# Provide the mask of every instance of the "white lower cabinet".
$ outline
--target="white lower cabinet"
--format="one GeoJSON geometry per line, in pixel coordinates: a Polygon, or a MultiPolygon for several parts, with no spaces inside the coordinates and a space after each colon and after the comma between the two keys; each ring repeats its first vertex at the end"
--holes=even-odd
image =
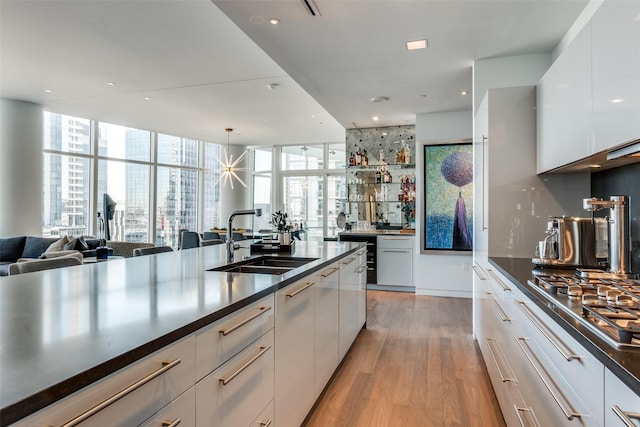
{"type": "Polygon", "coordinates": [[[358,262],[360,257],[353,255],[342,260],[340,264],[340,298],[339,307],[340,333],[339,354],[341,359],[345,356],[358,333],[362,325],[359,322],[361,307],[360,295],[361,297],[361,279],[360,274],[362,267],[358,262]]]}
{"type": "Polygon", "coordinates": [[[272,399],[269,403],[258,416],[251,425],[251,427],[267,427],[271,426],[271,427],[275,426],[274,421],[273,423],[274,417],[274,402],[272,399]]]}
{"type": "Polygon", "coordinates": [[[318,397],[331,377],[339,363],[339,319],[340,267],[332,266],[317,273],[314,277],[315,283],[312,288],[314,296],[314,363],[315,367],[314,380],[314,401],[318,397]]]}
{"type": "Polygon", "coordinates": [[[249,426],[273,398],[274,382],[274,331],[271,330],[196,384],[196,418],[198,426],[249,426]]]}
{"type": "Polygon", "coordinates": [[[476,335],[493,386],[507,426],[604,426],[604,415],[602,411],[604,366],[534,304],[510,281],[494,270],[487,268],[477,270],[478,278],[475,283],[474,300],[476,335]]]}
{"type": "Polygon", "coordinates": [[[242,350],[252,342],[274,327],[275,307],[273,293],[203,328],[196,332],[196,371],[198,380],[210,373],[242,350]]]}
{"type": "Polygon", "coordinates": [[[640,397],[630,389],[619,379],[612,373],[608,370],[605,370],[604,381],[604,395],[605,427],[618,427],[640,426],[640,397]]]}
{"type": "Polygon", "coordinates": [[[414,286],[413,275],[413,256],[414,236],[393,235],[385,236],[377,236],[377,284],[388,286],[414,286]]]}
{"type": "Polygon", "coordinates": [[[68,423],[86,426],[125,426],[140,425],[195,384],[195,337],[191,335],[135,363],[31,416],[19,421],[16,425],[21,426],[64,425],[68,423]]]}
{"type": "Polygon", "coordinates": [[[191,387],[188,391],[183,394],[176,399],[141,425],[141,427],[159,427],[192,426],[196,426],[196,394],[195,387],[191,387]]]}
{"type": "Polygon", "coordinates": [[[275,355],[276,359],[275,364],[275,422],[278,427],[300,426],[314,402],[314,374],[315,370],[314,355],[315,351],[314,340],[314,305],[313,292],[311,288],[315,284],[311,276],[276,292],[275,343],[276,348],[275,355]]]}

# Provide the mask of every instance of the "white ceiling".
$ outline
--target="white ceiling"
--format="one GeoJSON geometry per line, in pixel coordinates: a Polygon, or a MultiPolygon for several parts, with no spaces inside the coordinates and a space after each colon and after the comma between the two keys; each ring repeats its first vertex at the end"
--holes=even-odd
{"type": "Polygon", "coordinates": [[[552,51],[585,6],[588,0],[445,0],[315,0],[321,15],[313,18],[298,0],[177,0],[85,1],[43,0],[0,0],[0,97],[36,102],[53,111],[171,134],[226,143],[225,127],[235,128],[230,143],[250,145],[296,144],[344,141],[344,128],[414,124],[416,114],[471,109],[471,96],[459,96],[460,90],[471,90],[471,66],[475,59],[552,51]],[[404,42],[427,37],[429,49],[409,52],[404,42]],[[390,100],[381,104],[369,102],[373,96],[387,96],[390,100]],[[266,22],[274,16],[282,21],[277,27],[266,22]],[[278,85],[273,91],[267,87],[272,82],[278,85]]]}

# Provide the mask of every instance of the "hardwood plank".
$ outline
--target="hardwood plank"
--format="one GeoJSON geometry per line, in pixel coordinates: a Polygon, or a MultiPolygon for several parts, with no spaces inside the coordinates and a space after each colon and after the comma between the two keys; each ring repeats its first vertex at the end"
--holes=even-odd
{"type": "Polygon", "coordinates": [[[361,331],[349,354],[306,422],[306,427],[407,426],[452,426],[503,427],[505,424],[478,348],[472,336],[472,303],[470,299],[422,296],[406,293],[368,291],[368,314],[367,329],[361,331]]]}

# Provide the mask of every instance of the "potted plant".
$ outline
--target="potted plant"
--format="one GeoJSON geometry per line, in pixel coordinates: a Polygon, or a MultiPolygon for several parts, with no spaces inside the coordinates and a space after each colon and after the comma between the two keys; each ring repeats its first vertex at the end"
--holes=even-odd
{"type": "Polygon", "coordinates": [[[291,245],[291,236],[290,232],[291,228],[290,224],[288,222],[288,214],[282,211],[277,211],[272,214],[272,219],[270,223],[274,226],[278,235],[278,240],[281,245],[291,245]]]}

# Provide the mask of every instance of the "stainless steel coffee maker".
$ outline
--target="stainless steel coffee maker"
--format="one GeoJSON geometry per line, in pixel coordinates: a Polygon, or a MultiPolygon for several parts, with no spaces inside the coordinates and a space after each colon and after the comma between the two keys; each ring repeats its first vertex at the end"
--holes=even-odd
{"type": "Polygon", "coordinates": [[[534,264],[562,267],[582,267],[597,268],[599,264],[596,254],[596,222],[590,218],[568,217],[560,216],[558,217],[550,217],[548,222],[544,240],[540,241],[536,250],[536,257],[532,260],[534,264]]]}

